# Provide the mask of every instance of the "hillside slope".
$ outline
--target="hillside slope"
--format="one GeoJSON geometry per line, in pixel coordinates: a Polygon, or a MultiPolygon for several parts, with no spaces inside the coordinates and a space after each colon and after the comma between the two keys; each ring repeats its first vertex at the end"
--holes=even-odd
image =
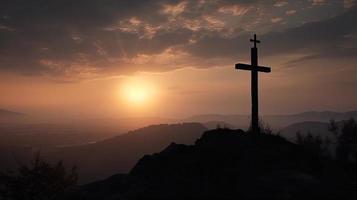
{"type": "MultiPolygon", "coordinates": [[[[105,180],[81,186],[67,192],[65,199],[82,199],[86,200],[107,199],[242,199],[352,199],[357,196],[356,187],[348,187],[353,185],[357,179],[356,173],[346,174],[341,170],[328,172],[321,164],[327,162],[306,151],[300,146],[287,141],[279,136],[269,135],[248,134],[240,130],[218,129],[205,132],[203,136],[193,145],[172,144],[159,153],[144,156],[135,166],[129,174],[117,174],[105,180]]],[[[331,163],[328,163],[329,168],[331,163]]]]}
{"type": "Polygon", "coordinates": [[[203,125],[196,123],[185,123],[181,124],[173,124],[169,125],[165,124],[159,125],[154,125],[143,128],[118,136],[92,144],[71,147],[59,148],[52,152],[48,152],[45,156],[52,161],[63,160],[68,165],[75,165],[79,167],[80,177],[81,183],[105,178],[115,173],[121,173],[128,172],[143,155],[156,152],[164,148],[173,142],[185,144],[193,144],[196,139],[199,138],[206,129],[203,125]]]}
{"type": "Polygon", "coordinates": [[[290,140],[295,140],[296,136],[297,131],[298,132],[303,135],[305,135],[309,133],[315,136],[319,135],[320,136],[324,138],[325,137],[334,138],[333,135],[328,129],[329,124],[325,122],[310,121],[306,121],[304,122],[300,122],[292,124],[286,127],[280,131],[282,136],[290,140]]]}

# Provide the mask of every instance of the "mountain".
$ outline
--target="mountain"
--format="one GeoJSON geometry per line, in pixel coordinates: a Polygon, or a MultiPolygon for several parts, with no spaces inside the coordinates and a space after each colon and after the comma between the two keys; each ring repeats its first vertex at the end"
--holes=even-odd
{"type": "Polygon", "coordinates": [[[162,149],[172,142],[187,144],[193,144],[196,139],[199,138],[206,129],[204,126],[198,123],[184,123],[167,125],[169,124],[154,125],[132,131],[126,134],[121,135],[95,143],[79,146],[57,148],[51,152],[47,152],[44,156],[53,161],[62,160],[68,165],[77,165],[79,169],[81,182],[86,182],[104,178],[116,173],[128,172],[143,155],[156,152],[162,149]]]}
{"type": "MultiPolygon", "coordinates": [[[[345,120],[351,118],[357,118],[357,111],[343,112],[321,111],[323,112],[314,111],[305,112],[296,114],[284,115],[263,115],[262,118],[263,122],[270,125],[274,130],[279,130],[291,124],[300,122],[309,121],[327,122],[332,119],[338,121],[345,120]]],[[[187,118],[181,121],[188,122],[197,122],[204,123],[210,121],[220,121],[225,122],[239,128],[245,129],[249,127],[250,119],[250,115],[226,115],[210,114],[205,115],[198,115],[187,118]]]]}
{"type": "Polygon", "coordinates": [[[216,129],[217,127],[226,128],[234,129],[235,127],[232,125],[223,121],[208,121],[203,124],[207,129],[216,129]]]}
{"type": "Polygon", "coordinates": [[[81,199],[85,200],[108,199],[217,199],[354,199],[357,194],[356,187],[352,185],[357,179],[357,175],[353,173],[346,175],[344,170],[335,170],[336,165],[331,165],[330,160],[325,160],[321,157],[306,150],[302,146],[289,142],[280,136],[259,134],[248,134],[241,130],[215,129],[204,133],[201,138],[196,141],[194,145],[187,145],[172,143],[160,152],[142,157],[129,174],[116,174],[105,180],[92,183],[74,188],[68,192],[63,199],[81,199]]]}
{"type": "Polygon", "coordinates": [[[297,131],[298,132],[302,134],[305,135],[308,133],[312,133],[311,134],[316,136],[319,135],[322,137],[326,137],[333,138],[333,133],[331,133],[328,129],[329,124],[325,122],[309,121],[305,121],[307,122],[301,122],[292,124],[284,128],[280,131],[281,135],[286,138],[291,140],[295,140],[297,131]]]}
{"type": "Polygon", "coordinates": [[[25,117],[25,114],[11,111],[2,109],[0,109],[0,123],[2,123],[17,122],[15,121],[21,119],[25,117]]]}
{"type": "Polygon", "coordinates": [[[222,122],[232,125],[230,126],[238,127],[243,129],[247,129],[249,127],[250,117],[249,115],[230,115],[212,114],[201,114],[203,115],[198,115],[192,116],[188,118],[182,119],[183,122],[197,122],[201,123],[214,122],[222,122]]]}
{"type": "Polygon", "coordinates": [[[123,118],[117,117],[119,118],[92,118],[79,120],[77,123],[83,125],[94,124],[106,127],[120,127],[121,130],[125,130],[126,132],[137,129],[147,126],[155,124],[169,124],[178,123],[177,119],[170,118],[156,117],[141,117],[123,118]]]}
{"type": "Polygon", "coordinates": [[[3,109],[0,109],[0,116],[21,116],[25,114],[21,113],[5,110],[3,109]]]}

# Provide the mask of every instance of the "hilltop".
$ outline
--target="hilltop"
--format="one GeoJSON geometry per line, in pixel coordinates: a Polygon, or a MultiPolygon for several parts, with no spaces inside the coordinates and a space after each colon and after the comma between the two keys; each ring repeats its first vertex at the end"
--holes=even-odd
{"type": "MultiPolygon", "coordinates": [[[[279,136],[259,134],[250,134],[241,130],[218,129],[207,131],[192,145],[185,145],[172,143],[161,152],[144,156],[128,174],[117,174],[107,179],[78,187],[68,192],[66,198],[71,199],[183,199],[191,198],[198,199],[308,199],[315,198],[334,199],[338,197],[347,198],[357,194],[354,189],[339,189],[341,181],[334,177],[342,177],[341,174],[325,176],[322,162],[329,162],[328,160],[322,161],[321,158],[304,150],[301,146],[290,142],[279,136]]],[[[344,180],[344,185],[350,180],[344,180]]]]}

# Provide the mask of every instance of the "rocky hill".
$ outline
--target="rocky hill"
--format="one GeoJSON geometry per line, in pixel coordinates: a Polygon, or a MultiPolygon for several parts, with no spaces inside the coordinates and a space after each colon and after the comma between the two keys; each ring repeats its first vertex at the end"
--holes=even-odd
{"type": "Polygon", "coordinates": [[[355,177],[350,174],[348,179],[342,179],[346,175],[328,168],[334,165],[330,163],[326,165],[329,161],[307,151],[301,146],[290,142],[277,135],[249,134],[241,130],[217,129],[205,132],[201,138],[196,141],[194,145],[185,145],[173,143],[159,153],[144,156],[128,174],[117,174],[105,180],[78,187],[68,192],[65,198],[70,199],[314,199],[326,199],[351,198],[356,195],[356,188],[349,188],[345,184],[352,184],[355,177]]]}

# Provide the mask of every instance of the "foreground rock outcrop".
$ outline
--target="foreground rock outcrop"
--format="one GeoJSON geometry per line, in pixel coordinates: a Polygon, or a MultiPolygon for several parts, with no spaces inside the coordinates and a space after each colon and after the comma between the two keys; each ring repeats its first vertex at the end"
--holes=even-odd
{"type": "Polygon", "coordinates": [[[328,162],[306,151],[300,146],[290,142],[279,136],[247,133],[241,130],[218,129],[205,132],[201,138],[196,141],[194,145],[182,145],[173,143],[159,153],[144,156],[128,174],[115,175],[105,180],[78,187],[68,192],[63,199],[309,199],[314,198],[323,199],[352,198],[355,194],[351,188],[347,188],[340,184],[332,177],[337,175],[326,176],[326,171],[324,163],[328,162]]]}

